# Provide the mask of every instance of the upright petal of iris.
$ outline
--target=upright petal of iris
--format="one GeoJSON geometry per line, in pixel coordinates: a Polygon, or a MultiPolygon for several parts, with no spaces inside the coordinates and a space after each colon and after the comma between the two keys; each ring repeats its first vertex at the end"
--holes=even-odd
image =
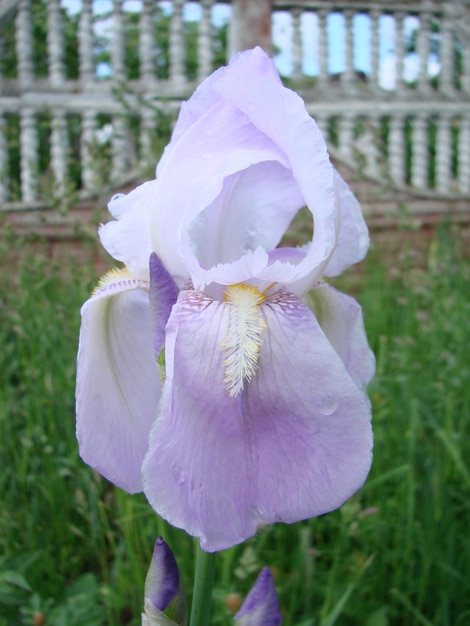
{"type": "Polygon", "coordinates": [[[256,278],[268,284],[277,280],[296,293],[295,285],[308,277],[307,289],[319,279],[333,252],[337,239],[338,195],[335,190],[335,171],[330,161],[322,135],[297,94],[282,85],[270,59],[259,48],[236,56],[227,68],[204,83],[185,106],[182,119],[158,169],[158,194],[154,203],[152,235],[153,248],[180,285],[188,275],[196,289],[205,290],[211,283],[225,285],[256,278]],[[273,263],[270,254],[280,242],[290,222],[302,206],[308,206],[314,224],[312,244],[295,263],[277,261],[273,263]],[[184,185],[174,184],[183,171],[184,185]]]}

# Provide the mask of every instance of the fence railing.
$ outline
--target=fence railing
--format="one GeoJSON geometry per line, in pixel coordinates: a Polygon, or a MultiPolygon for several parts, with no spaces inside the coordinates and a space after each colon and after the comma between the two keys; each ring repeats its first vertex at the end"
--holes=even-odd
{"type": "MultiPolygon", "coordinates": [[[[96,13],[104,4],[83,0],[78,4],[69,0],[0,0],[0,203],[3,209],[50,204],[70,191],[86,196],[110,181],[118,182],[147,162],[167,138],[181,99],[188,96],[198,82],[226,60],[227,47],[237,47],[230,3],[210,0],[161,2],[109,0],[107,13],[96,13]]],[[[360,169],[365,175],[399,187],[445,195],[470,195],[470,1],[414,1],[388,2],[347,0],[335,2],[333,11],[329,1],[273,1],[272,6],[273,46],[279,68],[287,83],[300,92],[324,133],[335,156],[360,169]]]]}

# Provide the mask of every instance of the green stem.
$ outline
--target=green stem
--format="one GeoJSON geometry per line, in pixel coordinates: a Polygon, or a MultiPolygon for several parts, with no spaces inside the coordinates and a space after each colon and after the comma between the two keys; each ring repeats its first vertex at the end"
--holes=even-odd
{"type": "Polygon", "coordinates": [[[191,609],[190,626],[209,626],[210,622],[213,583],[215,564],[215,553],[209,553],[202,550],[198,544],[197,553],[195,578],[192,605],[191,609]]]}

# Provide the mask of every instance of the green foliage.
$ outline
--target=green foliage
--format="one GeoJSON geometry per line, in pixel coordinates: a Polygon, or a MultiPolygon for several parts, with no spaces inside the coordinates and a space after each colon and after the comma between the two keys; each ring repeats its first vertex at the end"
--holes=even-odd
{"type": "Polygon", "coordinates": [[[12,23],[9,28],[3,27],[2,29],[0,24],[0,41],[2,45],[0,47],[0,75],[6,79],[13,79],[17,77],[17,65],[16,42],[16,31],[12,23]]]}
{"type": "Polygon", "coordinates": [[[198,62],[197,56],[198,46],[198,23],[193,21],[184,23],[184,34],[186,42],[186,73],[187,77],[191,80],[196,80],[197,76],[198,62]]]}
{"type": "Polygon", "coordinates": [[[5,117],[5,134],[8,158],[6,175],[9,182],[11,200],[19,199],[21,195],[20,180],[20,122],[18,114],[7,114],[5,117]]]}
{"type": "Polygon", "coordinates": [[[79,75],[79,48],[78,35],[80,14],[71,15],[62,9],[64,29],[65,60],[66,74],[67,79],[72,80],[78,79],[79,75]]]}
{"type": "MultiPolygon", "coordinates": [[[[353,272],[336,282],[340,288],[355,294],[363,305],[369,338],[377,357],[377,375],[369,389],[374,413],[375,459],[371,474],[363,489],[337,512],[292,526],[276,525],[259,529],[258,536],[217,556],[213,626],[229,626],[232,618],[226,603],[228,594],[244,597],[264,564],[272,566],[286,626],[419,626],[463,626],[468,620],[470,553],[470,450],[469,423],[470,403],[468,347],[470,340],[469,266],[453,233],[445,231],[429,245],[426,265],[418,265],[412,251],[404,258],[385,259],[373,250],[358,274],[353,272]]],[[[47,624],[96,626],[139,625],[143,584],[156,536],[162,533],[175,552],[190,601],[194,563],[193,540],[155,517],[142,495],[132,497],[114,488],[80,461],[74,431],[74,378],[80,307],[97,279],[92,265],[58,264],[30,255],[25,246],[12,274],[2,273],[0,281],[0,499],[0,626],[31,624],[35,614],[47,617],[47,624]]],[[[21,252],[21,242],[5,239],[1,247],[3,265],[13,246],[21,252]]]]}
{"type": "Polygon", "coordinates": [[[34,73],[38,78],[47,77],[48,73],[48,55],[47,32],[47,2],[37,1],[31,3],[31,13],[33,49],[34,73]]]}

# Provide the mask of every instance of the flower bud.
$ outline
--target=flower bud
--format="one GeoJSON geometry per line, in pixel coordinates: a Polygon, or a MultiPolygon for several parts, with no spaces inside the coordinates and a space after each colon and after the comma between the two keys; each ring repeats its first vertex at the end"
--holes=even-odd
{"type": "Polygon", "coordinates": [[[282,621],[281,615],[279,609],[279,605],[272,574],[269,568],[265,567],[259,575],[255,584],[248,595],[240,610],[235,616],[235,624],[238,626],[279,626],[282,621]]]}
{"type": "Polygon", "coordinates": [[[144,600],[144,609],[145,613],[142,617],[142,626],[180,626],[185,623],[185,601],[184,594],[181,588],[178,566],[171,550],[162,537],[158,537],[155,543],[152,559],[145,583],[144,600]]]}

